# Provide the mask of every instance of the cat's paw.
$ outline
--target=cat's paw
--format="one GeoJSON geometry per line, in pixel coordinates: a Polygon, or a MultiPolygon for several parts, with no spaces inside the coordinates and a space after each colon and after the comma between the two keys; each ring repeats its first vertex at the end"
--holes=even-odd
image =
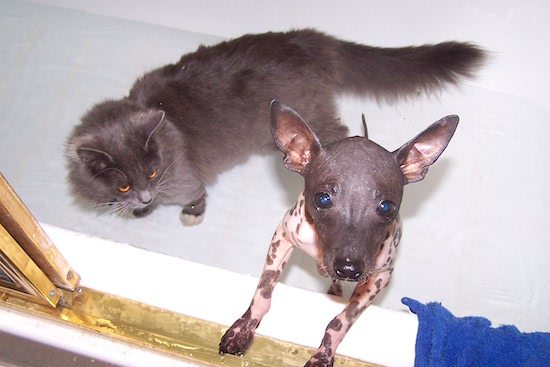
{"type": "Polygon", "coordinates": [[[180,214],[180,220],[184,226],[192,226],[200,224],[203,220],[206,206],[205,198],[204,194],[200,199],[194,202],[184,205],[182,210],[180,214]]]}
{"type": "Polygon", "coordinates": [[[180,220],[184,226],[194,226],[199,224],[203,222],[204,217],[204,213],[200,215],[187,214],[182,211],[180,214],[180,220]]]}

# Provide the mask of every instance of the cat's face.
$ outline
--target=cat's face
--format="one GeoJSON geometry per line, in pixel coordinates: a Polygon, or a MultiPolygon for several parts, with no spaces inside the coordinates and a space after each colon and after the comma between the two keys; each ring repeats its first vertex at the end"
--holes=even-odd
{"type": "Polygon", "coordinates": [[[161,158],[157,147],[147,147],[139,146],[136,141],[131,142],[125,141],[124,149],[112,148],[109,152],[98,150],[91,150],[85,147],[78,149],[79,156],[93,176],[90,188],[94,194],[94,199],[98,205],[109,205],[112,210],[124,214],[129,211],[136,215],[145,214],[148,207],[152,205],[158,194],[164,171],[161,158]]]}
{"type": "MultiPolygon", "coordinates": [[[[92,202],[96,206],[108,207],[108,211],[123,214],[132,214],[138,216],[146,214],[152,207],[162,189],[163,179],[167,169],[162,152],[154,136],[162,126],[164,116],[163,112],[133,112],[123,113],[113,119],[113,115],[107,116],[112,120],[108,123],[94,127],[95,131],[84,131],[71,142],[73,151],[69,154],[71,161],[71,170],[69,177],[74,193],[78,196],[92,202]]],[[[93,116],[97,119],[103,116],[93,116]]]]}

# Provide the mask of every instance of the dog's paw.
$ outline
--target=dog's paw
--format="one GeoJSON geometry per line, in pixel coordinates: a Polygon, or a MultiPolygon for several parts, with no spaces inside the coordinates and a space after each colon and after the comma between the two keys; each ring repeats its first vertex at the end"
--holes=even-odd
{"type": "Polygon", "coordinates": [[[183,225],[188,226],[194,226],[199,224],[202,223],[202,222],[204,218],[204,214],[198,215],[189,214],[185,213],[182,211],[180,214],[180,220],[183,225]]]}
{"type": "Polygon", "coordinates": [[[240,356],[242,356],[249,346],[251,341],[254,334],[253,332],[242,333],[236,334],[228,331],[228,333],[225,333],[220,342],[220,355],[229,354],[234,354],[240,356]]]}
{"type": "Polygon", "coordinates": [[[221,355],[226,354],[242,355],[246,350],[252,339],[254,333],[241,330],[234,331],[236,330],[234,328],[230,328],[224,335],[221,340],[219,346],[219,351],[221,355]]]}
{"type": "Polygon", "coordinates": [[[250,344],[254,335],[255,330],[259,323],[258,319],[250,318],[250,310],[249,310],[226,331],[221,340],[219,346],[219,354],[229,354],[242,355],[246,350],[250,344]]]}
{"type": "Polygon", "coordinates": [[[219,346],[219,353],[223,355],[227,353],[228,354],[241,355],[245,352],[252,340],[254,333],[254,331],[243,329],[239,329],[235,331],[235,328],[230,328],[224,335],[221,340],[219,346]]]}
{"type": "Polygon", "coordinates": [[[330,351],[325,349],[322,347],[317,350],[317,351],[311,358],[303,367],[332,367],[334,364],[334,355],[330,351]]]}

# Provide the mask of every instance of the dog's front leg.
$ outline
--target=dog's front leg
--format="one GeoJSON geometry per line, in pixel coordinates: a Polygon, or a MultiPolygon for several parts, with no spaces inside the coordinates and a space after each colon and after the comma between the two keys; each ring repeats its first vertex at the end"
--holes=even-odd
{"type": "Polygon", "coordinates": [[[391,274],[391,269],[377,274],[373,274],[366,282],[357,285],[344,310],[329,323],[326,329],[320,346],[305,366],[308,367],[328,367],[333,366],[335,353],[336,349],[343,339],[349,329],[361,314],[371,303],[380,290],[384,288],[389,282],[391,274]]]}
{"type": "Polygon", "coordinates": [[[277,229],[270,244],[265,264],[256,290],[250,305],[244,315],[235,322],[226,332],[221,340],[219,348],[220,353],[241,354],[245,352],[252,340],[255,331],[264,315],[267,313],[271,305],[271,299],[273,290],[293,250],[293,244],[285,238],[285,232],[283,228],[284,220],[277,229]]]}

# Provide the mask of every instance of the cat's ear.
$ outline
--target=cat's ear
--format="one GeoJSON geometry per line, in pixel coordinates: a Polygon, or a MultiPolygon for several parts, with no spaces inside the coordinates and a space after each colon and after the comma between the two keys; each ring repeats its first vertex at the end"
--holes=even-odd
{"type": "Polygon", "coordinates": [[[300,115],[291,108],[279,101],[273,100],[271,103],[271,131],[277,147],[284,153],[284,164],[290,170],[302,173],[304,169],[319,152],[321,148],[321,144],[318,138],[300,115]]]}
{"type": "Polygon", "coordinates": [[[165,111],[155,111],[148,114],[145,122],[144,127],[148,135],[145,145],[146,150],[151,139],[154,134],[159,132],[164,127],[165,123],[164,124],[165,118],[165,111]]]}
{"type": "Polygon", "coordinates": [[[82,163],[95,172],[99,172],[109,166],[113,161],[111,157],[108,153],[92,148],[81,147],[76,150],[78,156],[82,163]]]}
{"type": "Polygon", "coordinates": [[[443,118],[429,126],[428,128],[414,138],[392,153],[396,158],[406,179],[407,183],[419,181],[425,177],[429,167],[436,161],[446,148],[458,125],[459,119],[457,115],[452,115],[443,118]]]}

